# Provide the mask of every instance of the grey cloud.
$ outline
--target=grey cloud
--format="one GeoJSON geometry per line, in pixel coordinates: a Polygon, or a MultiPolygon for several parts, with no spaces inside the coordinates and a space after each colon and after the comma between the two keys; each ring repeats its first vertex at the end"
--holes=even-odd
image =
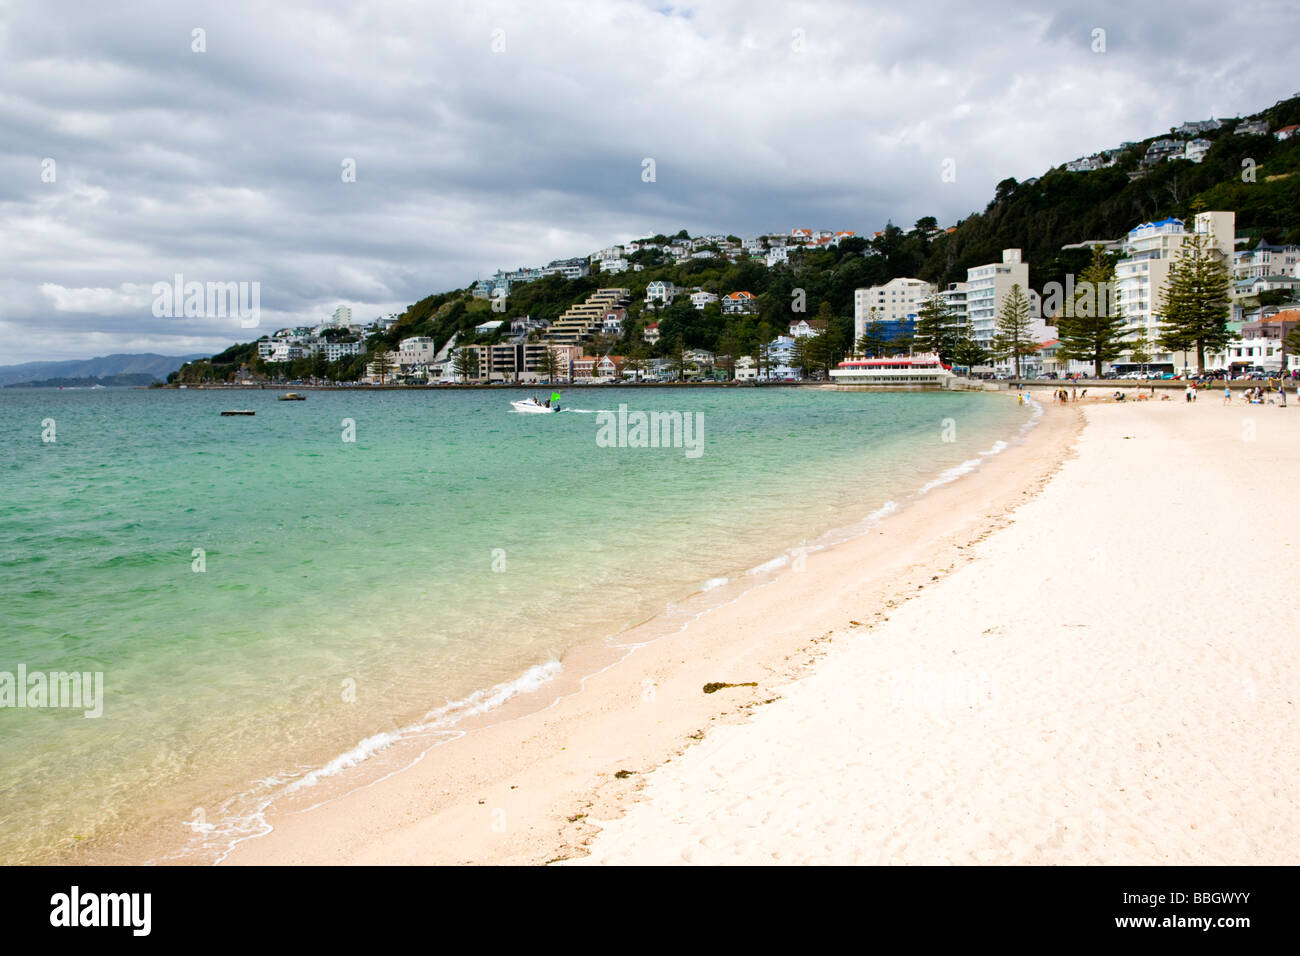
{"type": "Polygon", "coordinates": [[[171,279],[262,282],[263,308],[283,322],[317,319],[345,301],[361,316],[383,314],[495,270],[584,253],[647,232],[682,228],[745,234],[800,225],[870,230],[932,214],[946,223],[983,207],[1000,178],[1030,176],[1082,153],[1207,115],[1254,111],[1293,91],[1287,63],[1298,14],[1267,3],[1182,5],[1176,14],[1132,3],[1066,4],[1047,12],[1028,4],[759,4],[735,0],[679,5],[616,0],[484,6],[472,2],[137,4],[124,11],[89,2],[50,4],[19,0],[0,9],[0,216],[8,253],[0,263],[1,363],[100,354],[128,341],[179,354],[251,337],[221,321],[156,319],[147,311],[57,311],[41,285],[111,290],[171,279]],[[41,183],[40,160],[57,159],[58,183],[41,183]],[[1107,29],[1108,53],[1091,53],[1091,29],[1107,29]],[[190,53],[190,30],[206,29],[207,53],[190,53]],[[958,182],[940,183],[940,162],[957,161],[958,182]],[[339,180],[344,157],[357,160],[357,183],[339,180]],[[641,182],[641,159],[657,162],[657,183],[641,182]],[[491,52],[492,30],[504,29],[506,52],[491,52]],[[794,30],[803,30],[804,52],[792,48],[794,30]]]}

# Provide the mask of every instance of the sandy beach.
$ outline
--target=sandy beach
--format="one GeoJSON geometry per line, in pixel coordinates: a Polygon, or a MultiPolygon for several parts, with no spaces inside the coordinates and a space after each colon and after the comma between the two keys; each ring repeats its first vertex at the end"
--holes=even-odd
{"type": "Polygon", "coordinates": [[[1027,440],[905,506],[866,535],[806,557],[807,562],[699,617],[677,632],[636,647],[635,632],[622,644],[565,659],[560,699],[549,688],[545,706],[525,695],[426,753],[388,754],[391,772],[272,808],[269,834],[240,844],[225,863],[958,863],[1288,863],[1300,847],[1294,776],[1298,753],[1291,695],[1298,673],[1290,633],[1300,616],[1295,546],[1285,541],[1296,507],[1289,492],[1300,456],[1300,412],[1265,406],[1224,408],[1219,399],[1056,405],[1039,389],[1046,414],[1027,440]]]}

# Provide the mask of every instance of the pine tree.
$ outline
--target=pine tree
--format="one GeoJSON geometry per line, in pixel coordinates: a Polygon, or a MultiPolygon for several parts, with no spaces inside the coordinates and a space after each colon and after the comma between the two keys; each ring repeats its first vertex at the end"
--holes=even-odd
{"type": "Polygon", "coordinates": [[[1021,378],[1021,359],[1037,352],[1040,344],[1033,340],[1029,301],[1020,285],[1016,282],[1011,288],[997,317],[995,335],[993,341],[993,354],[1000,359],[1013,359],[1015,368],[1015,378],[1021,378]]]}
{"type": "Polygon", "coordinates": [[[1287,355],[1293,356],[1300,355],[1300,324],[1296,324],[1282,339],[1282,349],[1280,371],[1285,374],[1287,371],[1287,355]]]}
{"type": "Polygon", "coordinates": [[[952,363],[971,369],[976,366],[985,365],[989,363],[991,357],[989,352],[971,337],[967,329],[958,341],[953,350],[952,363]]]}
{"type": "Polygon", "coordinates": [[[385,384],[388,375],[393,371],[393,364],[388,352],[385,350],[381,349],[376,352],[372,366],[374,370],[374,374],[378,377],[380,385],[385,384]]]}
{"type": "Polygon", "coordinates": [[[790,366],[798,370],[801,378],[806,377],[807,373],[812,366],[813,362],[809,345],[810,339],[804,336],[800,336],[795,338],[790,350],[790,366]]]}
{"type": "Polygon", "coordinates": [[[1159,312],[1162,322],[1159,340],[1160,347],[1172,352],[1195,349],[1198,372],[1205,370],[1205,355],[1225,349],[1233,337],[1228,328],[1231,311],[1229,296],[1231,281],[1228,270],[1201,234],[1194,234],[1184,242],[1178,256],[1171,265],[1167,281],[1159,300],[1159,312]]]}
{"type": "Polygon", "coordinates": [[[472,348],[462,348],[457,350],[453,362],[453,371],[456,376],[461,377],[463,382],[469,378],[477,378],[479,373],[479,363],[477,350],[472,348]]]}
{"type": "Polygon", "coordinates": [[[538,356],[535,367],[536,374],[541,378],[549,382],[554,380],[558,372],[560,363],[555,353],[548,344],[538,356]]]}
{"type": "Polygon", "coordinates": [[[687,351],[683,336],[679,335],[674,340],[669,357],[668,367],[676,380],[684,380],[688,372],[695,367],[687,355],[687,351]]]}
{"type": "Polygon", "coordinates": [[[820,333],[807,342],[806,351],[813,367],[821,369],[829,376],[829,371],[837,365],[843,356],[843,343],[839,330],[833,321],[829,321],[820,333]]]}
{"type": "Polygon", "coordinates": [[[917,350],[938,353],[942,361],[951,362],[953,351],[961,337],[961,331],[948,307],[947,303],[937,294],[931,294],[924,302],[918,311],[914,336],[914,346],[917,350]]]}
{"type": "Polygon", "coordinates": [[[871,320],[867,324],[862,335],[856,343],[859,354],[870,357],[878,356],[883,352],[886,342],[884,325],[879,319],[874,318],[876,311],[873,307],[871,320]]]}
{"type": "Polygon", "coordinates": [[[1114,280],[1114,265],[1099,244],[1093,247],[1091,263],[1080,273],[1080,283],[1064,314],[1055,319],[1060,343],[1057,354],[1062,363],[1072,360],[1094,363],[1094,377],[1101,378],[1103,363],[1114,362],[1122,353],[1125,343],[1125,321],[1115,299],[1114,280]]]}

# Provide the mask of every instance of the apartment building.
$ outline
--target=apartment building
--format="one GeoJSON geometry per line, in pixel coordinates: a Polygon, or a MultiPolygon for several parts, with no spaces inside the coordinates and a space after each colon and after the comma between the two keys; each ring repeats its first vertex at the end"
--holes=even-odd
{"type": "Polygon", "coordinates": [[[611,311],[626,307],[630,301],[630,290],[625,288],[608,288],[598,290],[580,304],[572,306],[561,315],[545,335],[553,344],[576,345],[603,327],[606,317],[611,311]]]}
{"type": "Polygon", "coordinates": [[[1037,295],[1029,286],[1029,265],[1023,261],[1020,249],[1004,249],[1001,262],[968,268],[965,286],[965,318],[973,340],[986,349],[991,348],[996,331],[997,318],[1013,286],[1018,284],[1029,302],[1031,314],[1036,316],[1040,312],[1037,295]]]}
{"type": "Polygon", "coordinates": [[[934,292],[934,286],[917,278],[897,277],[882,285],[854,290],[855,323],[854,342],[860,339],[869,323],[877,320],[885,323],[887,329],[903,330],[914,324],[918,310],[925,299],[934,292]]]}
{"type": "MultiPolygon", "coordinates": [[[[1160,333],[1159,299],[1167,283],[1171,266],[1193,234],[1199,234],[1206,240],[1210,251],[1230,267],[1234,261],[1235,216],[1233,212],[1200,212],[1194,217],[1193,232],[1189,233],[1181,220],[1171,219],[1140,224],[1129,232],[1124,243],[1124,257],[1115,265],[1116,304],[1126,320],[1125,334],[1134,344],[1148,343],[1149,364],[1163,371],[1183,369],[1195,354],[1161,352],[1155,343],[1160,333]]],[[[1128,348],[1117,364],[1133,364],[1132,348],[1128,348]]]]}
{"type": "Polygon", "coordinates": [[[457,350],[471,352],[477,356],[477,374],[466,380],[473,383],[486,383],[535,382],[544,377],[538,369],[548,348],[555,357],[557,366],[556,379],[567,379],[571,377],[574,360],[581,357],[582,348],[575,346],[562,346],[545,343],[502,343],[493,345],[470,345],[457,350]]]}

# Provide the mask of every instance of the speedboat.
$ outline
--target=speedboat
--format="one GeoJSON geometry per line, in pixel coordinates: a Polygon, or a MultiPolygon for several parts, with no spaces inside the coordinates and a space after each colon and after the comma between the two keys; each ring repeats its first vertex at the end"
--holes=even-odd
{"type": "Polygon", "coordinates": [[[511,405],[515,411],[526,413],[553,413],[559,411],[559,406],[550,406],[542,404],[531,398],[520,400],[512,400],[511,405]]]}

